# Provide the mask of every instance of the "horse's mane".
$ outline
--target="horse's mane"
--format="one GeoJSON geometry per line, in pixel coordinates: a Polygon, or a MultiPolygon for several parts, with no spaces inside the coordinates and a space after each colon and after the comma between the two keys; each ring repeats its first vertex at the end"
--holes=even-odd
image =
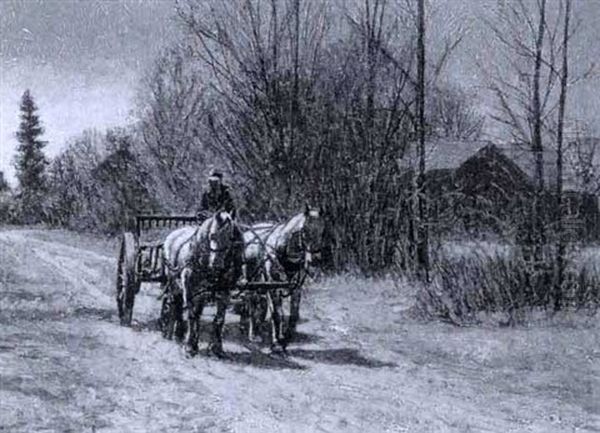
{"type": "MultiPolygon", "coordinates": [[[[250,225],[248,230],[252,232],[255,231],[259,232],[270,231],[265,239],[272,247],[277,248],[290,242],[293,236],[295,236],[303,227],[306,221],[307,216],[304,211],[294,215],[285,221],[280,223],[268,222],[262,222],[250,225]]],[[[315,210],[310,210],[308,214],[312,217],[319,217],[319,211],[315,210]]],[[[256,236],[259,233],[255,233],[256,236]]]]}
{"type": "Polygon", "coordinates": [[[285,222],[278,225],[274,231],[277,235],[276,244],[280,245],[289,242],[293,235],[297,233],[301,230],[306,218],[305,214],[302,212],[295,215],[285,222]]]}

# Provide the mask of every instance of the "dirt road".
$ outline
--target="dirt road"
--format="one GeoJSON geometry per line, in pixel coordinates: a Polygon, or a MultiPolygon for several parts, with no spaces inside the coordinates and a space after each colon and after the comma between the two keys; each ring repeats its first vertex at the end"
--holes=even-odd
{"type": "Polygon", "coordinates": [[[458,329],[447,325],[420,323],[404,314],[412,301],[411,289],[388,283],[336,278],[306,288],[300,339],[290,348],[290,358],[282,360],[242,347],[235,325],[236,316],[228,315],[225,349],[233,354],[233,361],[224,362],[201,356],[187,360],[180,345],[162,339],[153,324],[159,310],[155,288],[143,287],[134,310],[135,324],[131,329],[118,326],[113,299],[114,249],[106,242],[59,231],[12,230],[0,232],[0,431],[23,432],[505,432],[600,432],[600,326],[541,326],[514,329],[484,328],[458,329]]]}

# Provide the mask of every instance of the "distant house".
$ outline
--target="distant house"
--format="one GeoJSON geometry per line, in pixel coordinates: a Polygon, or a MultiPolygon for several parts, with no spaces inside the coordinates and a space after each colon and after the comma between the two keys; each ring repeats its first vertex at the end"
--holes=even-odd
{"type": "MultiPolygon", "coordinates": [[[[506,233],[517,228],[521,222],[528,218],[528,208],[534,190],[533,165],[529,158],[531,153],[513,146],[502,147],[487,141],[439,141],[429,143],[427,155],[427,189],[430,200],[430,217],[435,227],[442,231],[458,230],[471,232],[497,232],[506,233]]],[[[565,168],[564,199],[566,225],[574,238],[598,239],[600,232],[600,214],[596,195],[583,190],[577,182],[580,178],[569,161],[565,168]]],[[[556,173],[551,159],[557,155],[547,151],[545,159],[547,193],[545,195],[546,211],[549,226],[556,220],[554,190],[556,173]]]]}

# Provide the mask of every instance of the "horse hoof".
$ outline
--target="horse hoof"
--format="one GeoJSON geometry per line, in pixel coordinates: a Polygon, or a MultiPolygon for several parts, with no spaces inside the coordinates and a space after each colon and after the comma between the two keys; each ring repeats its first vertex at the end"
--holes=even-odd
{"type": "Polygon", "coordinates": [[[286,348],[282,345],[277,344],[271,346],[271,353],[275,355],[283,356],[287,356],[287,353],[286,348]]]}
{"type": "Polygon", "coordinates": [[[248,337],[248,341],[252,343],[260,343],[262,340],[259,336],[255,335],[253,335],[248,337]]]}
{"type": "Polygon", "coordinates": [[[228,357],[227,355],[222,348],[223,347],[215,346],[209,346],[207,349],[207,356],[211,357],[214,356],[218,358],[219,359],[227,359],[228,357]]]}
{"type": "Polygon", "coordinates": [[[187,358],[192,358],[198,354],[198,350],[199,349],[187,346],[185,348],[185,354],[187,358]]]}

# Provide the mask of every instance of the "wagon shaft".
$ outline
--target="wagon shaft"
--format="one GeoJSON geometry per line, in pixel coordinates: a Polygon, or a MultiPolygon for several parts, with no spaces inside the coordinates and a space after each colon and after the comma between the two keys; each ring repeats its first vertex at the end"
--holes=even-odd
{"type": "Polygon", "coordinates": [[[261,291],[283,289],[290,290],[294,288],[295,284],[290,283],[286,282],[249,282],[247,283],[236,285],[236,289],[244,291],[261,291]]]}
{"type": "Polygon", "coordinates": [[[268,292],[278,292],[283,297],[287,297],[291,295],[293,291],[299,288],[299,286],[295,284],[287,282],[250,282],[236,285],[237,295],[234,295],[234,298],[244,299],[248,296],[257,295],[264,295],[268,292]]]}

